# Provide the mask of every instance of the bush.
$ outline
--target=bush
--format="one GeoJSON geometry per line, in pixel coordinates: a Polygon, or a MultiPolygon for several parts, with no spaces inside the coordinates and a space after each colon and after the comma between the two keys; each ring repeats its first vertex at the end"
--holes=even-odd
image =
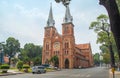
{"type": "Polygon", "coordinates": [[[31,67],[28,65],[23,65],[23,67],[21,68],[26,69],[27,69],[31,67]]]}
{"type": "Polygon", "coordinates": [[[7,64],[4,64],[0,66],[0,69],[9,69],[11,67],[7,64]]]}
{"type": "Polygon", "coordinates": [[[3,73],[7,73],[7,70],[11,67],[7,64],[4,64],[0,66],[0,70],[1,69],[3,73]]]}
{"type": "Polygon", "coordinates": [[[23,61],[18,61],[17,65],[17,69],[21,70],[23,66],[23,61]]]}
{"type": "Polygon", "coordinates": [[[28,69],[31,67],[28,65],[23,65],[23,68],[24,72],[28,72],[28,69]]]}

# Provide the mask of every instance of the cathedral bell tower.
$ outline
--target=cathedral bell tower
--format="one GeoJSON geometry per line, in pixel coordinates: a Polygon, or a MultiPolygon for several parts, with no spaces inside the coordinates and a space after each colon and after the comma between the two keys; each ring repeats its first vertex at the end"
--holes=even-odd
{"type": "Polygon", "coordinates": [[[51,4],[49,14],[46,27],[44,29],[44,39],[43,44],[42,57],[42,64],[47,64],[50,62],[48,60],[51,58],[52,54],[52,40],[54,37],[56,30],[55,25],[54,27],[55,23],[55,22],[53,18],[52,7],[52,6],[51,4]]]}
{"type": "MultiPolygon", "coordinates": [[[[69,66],[67,67],[69,68],[73,68],[73,61],[74,57],[73,53],[75,48],[75,44],[74,31],[74,26],[72,22],[73,20],[73,18],[70,13],[69,5],[67,5],[66,8],[65,16],[63,20],[62,29],[63,43],[63,51],[65,55],[64,56],[64,60],[65,58],[64,62],[65,61],[68,60],[69,66]]],[[[65,69],[67,64],[68,66],[68,64],[65,62],[64,66],[65,64],[65,69]]]]}
{"type": "Polygon", "coordinates": [[[53,36],[56,30],[55,25],[54,27],[55,23],[55,22],[53,18],[52,7],[52,6],[51,4],[49,15],[47,22],[47,26],[45,28],[45,33],[44,37],[49,37],[53,36]]]}
{"type": "Polygon", "coordinates": [[[66,11],[65,16],[63,20],[62,29],[62,34],[65,35],[69,35],[74,36],[74,26],[72,22],[73,20],[73,18],[70,13],[69,6],[67,4],[66,9],[66,11]]]}

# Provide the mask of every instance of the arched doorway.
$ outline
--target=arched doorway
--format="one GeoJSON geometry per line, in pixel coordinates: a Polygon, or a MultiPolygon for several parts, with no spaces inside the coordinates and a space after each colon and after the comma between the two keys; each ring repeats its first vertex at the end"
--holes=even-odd
{"type": "Polygon", "coordinates": [[[69,60],[67,58],[65,61],[65,68],[68,69],[69,67],[69,60]]]}

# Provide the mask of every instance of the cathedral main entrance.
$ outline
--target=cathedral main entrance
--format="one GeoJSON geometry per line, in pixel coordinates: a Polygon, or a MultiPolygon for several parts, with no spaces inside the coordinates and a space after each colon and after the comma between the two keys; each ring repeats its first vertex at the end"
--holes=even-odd
{"type": "Polygon", "coordinates": [[[65,68],[68,69],[69,67],[69,60],[67,58],[65,61],[65,68]]]}

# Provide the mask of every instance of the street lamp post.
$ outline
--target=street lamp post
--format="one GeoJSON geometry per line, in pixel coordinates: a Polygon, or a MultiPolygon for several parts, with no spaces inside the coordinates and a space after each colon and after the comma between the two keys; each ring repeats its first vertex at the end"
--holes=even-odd
{"type": "Polygon", "coordinates": [[[100,53],[100,58],[99,56],[100,62],[100,67],[102,67],[102,63],[103,57],[100,53]]]}

